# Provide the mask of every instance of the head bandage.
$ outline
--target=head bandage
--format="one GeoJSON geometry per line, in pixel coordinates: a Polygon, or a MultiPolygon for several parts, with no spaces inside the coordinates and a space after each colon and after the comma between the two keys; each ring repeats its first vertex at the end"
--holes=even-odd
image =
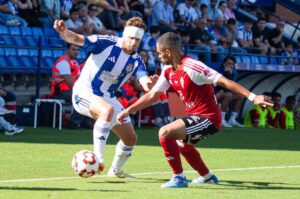
{"type": "Polygon", "coordinates": [[[133,37],[135,38],[142,39],[144,33],[144,29],[133,26],[127,26],[126,28],[125,26],[123,33],[123,37],[133,37]]]}

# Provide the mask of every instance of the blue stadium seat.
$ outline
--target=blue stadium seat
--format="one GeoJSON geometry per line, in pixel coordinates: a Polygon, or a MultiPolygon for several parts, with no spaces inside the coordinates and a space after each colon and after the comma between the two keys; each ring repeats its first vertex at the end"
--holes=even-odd
{"type": "Polygon", "coordinates": [[[0,48],[0,67],[2,72],[4,71],[2,70],[4,67],[8,67],[9,65],[7,58],[5,55],[4,49],[2,48],[0,48]]]}
{"type": "Polygon", "coordinates": [[[9,62],[9,66],[14,67],[22,67],[22,64],[18,56],[17,55],[17,50],[14,48],[5,48],[4,51],[5,51],[5,55],[7,58],[9,62]]]}
{"type": "Polygon", "coordinates": [[[33,36],[40,37],[38,36],[44,37],[44,34],[41,28],[37,27],[33,27],[32,30],[33,36]]]}
{"type": "Polygon", "coordinates": [[[16,45],[15,41],[12,36],[8,35],[0,35],[0,37],[4,45],[8,46],[12,46],[16,45]]]}
{"type": "Polygon", "coordinates": [[[253,64],[259,64],[259,60],[257,56],[253,55],[250,56],[251,62],[253,64]]]}
{"type": "Polygon", "coordinates": [[[29,49],[29,55],[32,57],[37,57],[38,55],[38,50],[36,49],[29,49]]]}
{"type": "MultiPolygon", "coordinates": [[[[35,57],[31,57],[30,54],[29,50],[27,49],[17,49],[17,54],[20,58],[20,59],[22,62],[24,67],[31,68],[36,67],[36,65],[35,60],[34,62],[35,57]]],[[[26,71],[22,71],[25,73],[31,72],[33,71],[24,70],[26,71]]]]}
{"type": "Polygon", "coordinates": [[[23,36],[33,36],[33,33],[31,28],[29,27],[23,27],[22,25],[21,30],[22,37],[23,36]]]}
{"type": "Polygon", "coordinates": [[[4,25],[0,25],[0,35],[9,35],[9,31],[8,27],[4,25]]]}
{"type": "Polygon", "coordinates": [[[41,53],[42,58],[47,58],[48,57],[52,58],[53,56],[52,50],[46,49],[47,50],[42,50],[42,55],[41,53]]]}
{"type": "Polygon", "coordinates": [[[260,62],[260,64],[268,64],[268,57],[264,56],[260,56],[259,58],[260,62]]]}
{"type": "Polygon", "coordinates": [[[17,36],[13,37],[14,40],[16,45],[19,46],[27,46],[28,44],[26,38],[25,38],[21,36],[17,36]]]}
{"type": "Polygon", "coordinates": [[[49,46],[54,47],[65,47],[65,43],[61,38],[51,37],[53,38],[49,38],[48,42],[49,40],[49,46]]]}
{"type": "Polygon", "coordinates": [[[21,31],[19,26],[9,26],[9,31],[11,36],[12,35],[16,36],[16,35],[20,36],[21,35],[21,31]]]}
{"type": "Polygon", "coordinates": [[[278,57],[271,57],[270,60],[270,64],[272,64],[277,65],[279,62],[277,58],[278,57]]]}
{"type": "Polygon", "coordinates": [[[44,33],[45,37],[50,38],[54,37],[57,38],[59,37],[59,34],[52,28],[43,28],[44,33]]]}
{"type": "Polygon", "coordinates": [[[242,63],[249,64],[251,63],[250,57],[248,56],[241,56],[242,59],[242,63]]]}
{"type": "Polygon", "coordinates": [[[57,59],[58,58],[65,54],[65,50],[57,49],[56,50],[52,50],[53,52],[53,57],[57,59]]]}
{"type": "Polygon", "coordinates": [[[87,56],[86,51],[80,50],[78,55],[77,59],[80,64],[85,60],[87,56]]]}
{"type": "Polygon", "coordinates": [[[242,60],[240,56],[238,55],[234,58],[236,58],[236,63],[242,63],[242,60]]]}

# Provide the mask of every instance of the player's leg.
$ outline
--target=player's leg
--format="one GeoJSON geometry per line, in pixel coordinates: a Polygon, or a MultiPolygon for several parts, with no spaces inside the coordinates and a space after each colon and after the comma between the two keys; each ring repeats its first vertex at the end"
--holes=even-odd
{"type": "Polygon", "coordinates": [[[132,155],[132,151],[136,142],[137,138],[137,136],[131,123],[131,121],[129,117],[125,118],[125,120],[124,124],[117,124],[116,119],[117,114],[122,111],[123,107],[117,99],[113,98],[114,99],[110,99],[110,103],[112,104],[114,109],[114,113],[113,118],[111,124],[112,129],[111,129],[120,139],[117,145],[116,146],[115,155],[113,160],[112,165],[108,172],[108,176],[111,177],[121,177],[119,178],[128,177],[133,177],[123,172],[123,167],[128,160],[131,155],[132,155]]]}
{"type": "Polygon", "coordinates": [[[194,169],[199,173],[200,177],[192,181],[192,183],[211,183],[218,184],[218,179],[211,173],[202,159],[198,151],[193,144],[195,144],[201,140],[206,138],[212,135],[218,131],[209,119],[199,116],[193,115],[195,116],[188,116],[182,119],[185,124],[187,137],[182,141],[176,141],[179,147],[180,153],[184,156],[186,160],[191,166],[194,169]]]}
{"type": "Polygon", "coordinates": [[[108,176],[111,177],[116,177],[120,178],[129,177],[134,177],[127,174],[123,171],[123,167],[128,160],[131,156],[132,155],[132,151],[137,140],[137,136],[131,123],[129,122],[130,123],[125,123],[121,125],[117,125],[112,128],[112,130],[120,139],[116,146],[114,159],[113,159],[111,168],[108,172],[108,176]]]}
{"type": "Polygon", "coordinates": [[[231,102],[233,105],[233,109],[228,123],[233,126],[239,127],[243,127],[245,126],[241,124],[235,119],[238,117],[238,113],[240,112],[244,98],[242,95],[235,93],[233,93],[232,96],[231,102]]]}
{"type": "MultiPolygon", "coordinates": [[[[104,161],[104,148],[106,144],[110,131],[110,123],[112,119],[113,113],[113,109],[111,105],[103,98],[86,92],[82,92],[78,93],[75,91],[72,98],[73,102],[73,106],[78,113],[88,116],[96,120],[93,130],[93,136],[94,152],[97,157],[102,165],[104,167],[103,163],[104,161]]],[[[103,170],[105,168],[100,168],[103,170]]]]}
{"type": "Polygon", "coordinates": [[[180,119],[177,120],[171,123],[160,128],[159,133],[159,140],[164,152],[166,158],[173,172],[173,176],[170,181],[169,181],[165,183],[160,187],[164,188],[178,188],[187,187],[187,181],[185,175],[184,175],[181,161],[179,148],[176,142],[176,140],[182,140],[186,138],[185,123],[180,119]]]}
{"type": "Polygon", "coordinates": [[[227,92],[221,91],[217,93],[216,92],[216,97],[218,102],[219,102],[221,106],[222,120],[222,126],[228,128],[233,127],[226,121],[225,117],[228,110],[229,105],[232,97],[232,93],[231,92],[227,92]]]}

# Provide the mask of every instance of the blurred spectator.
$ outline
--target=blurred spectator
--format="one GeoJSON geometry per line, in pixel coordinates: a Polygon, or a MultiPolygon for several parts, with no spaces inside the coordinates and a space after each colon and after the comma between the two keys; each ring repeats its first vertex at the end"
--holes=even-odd
{"type": "MultiPolygon", "coordinates": [[[[244,98],[242,95],[234,93],[222,87],[217,86],[215,89],[216,96],[217,100],[221,105],[222,119],[222,126],[225,127],[230,127],[234,126],[238,127],[242,127],[244,126],[237,121],[237,120],[244,98]],[[232,110],[228,121],[226,119],[226,114],[230,113],[229,107],[231,106],[232,110]]],[[[227,55],[224,59],[221,65],[221,66],[217,71],[224,76],[229,79],[233,81],[236,81],[237,76],[237,72],[235,67],[236,61],[235,57],[231,55],[227,55]]]]}
{"type": "Polygon", "coordinates": [[[217,45],[216,42],[213,41],[214,39],[213,35],[211,34],[206,30],[207,20],[206,18],[202,18],[198,20],[196,29],[192,31],[191,36],[191,43],[196,44],[195,50],[200,50],[205,52],[203,53],[204,52],[199,53],[204,55],[204,62],[208,65],[212,64],[211,63],[211,54],[212,52],[216,52],[218,61],[221,62],[223,61],[224,53],[224,49],[221,45],[217,45]]]}
{"type": "Polygon", "coordinates": [[[225,20],[227,20],[231,18],[236,19],[235,15],[233,10],[235,6],[235,0],[227,0],[227,7],[225,9],[225,20]]]}
{"type": "Polygon", "coordinates": [[[84,23],[80,20],[79,15],[79,10],[75,9],[77,8],[72,8],[70,11],[70,15],[69,19],[65,21],[68,28],[73,31],[80,34],[89,34],[89,36],[92,30],[90,29],[94,27],[90,25],[86,20],[86,23],[84,23]]]}
{"type": "MultiPolygon", "coordinates": [[[[52,98],[65,100],[68,103],[72,103],[72,89],[75,82],[78,78],[80,74],[80,68],[79,64],[76,60],[79,51],[79,47],[73,44],[67,44],[67,50],[66,54],[61,57],[57,60],[52,68],[51,94],[50,95],[52,98]]],[[[85,124],[89,122],[89,119],[86,117],[81,115],[74,110],[71,116],[69,119],[67,127],[73,129],[80,128],[83,123],[86,122],[85,124]]]]}
{"type": "Polygon", "coordinates": [[[88,12],[87,3],[83,2],[76,4],[76,6],[75,6],[78,10],[79,16],[79,20],[80,20],[83,25],[84,23],[85,29],[85,34],[87,35],[91,35],[94,31],[95,27],[91,21],[88,19],[90,19],[88,15],[88,12]]]}
{"type": "Polygon", "coordinates": [[[200,6],[201,18],[205,18],[208,17],[208,6],[205,4],[201,4],[200,6]]]}
{"type": "Polygon", "coordinates": [[[179,18],[180,28],[183,29],[193,29],[196,27],[196,23],[199,17],[194,7],[193,6],[194,0],[185,0],[185,2],[179,4],[176,9],[177,9],[179,14],[179,18]]]}
{"type": "Polygon", "coordinates": [[[40,21],[43,25],[43,27],[52,27],[54,23],[54,20],[59,19],[60,19],[60,1],[58,0],[40,0],[40,8],[39,19],[40,21]]]}
{"type": "Polygon", "coordinates": [[[152,26],[159,26],[161,34],[168,32],[175,31],[177,28],[174,21],[173,13],[173,9],[170,4],[170,0],[160,0],[162,1],[158,1],[154,6],[153,11],[152,22],[152,26]]]}
{"type": "Polygon", "coordinates": [[[150,35],[148,35],[149,33],[145,33],[144,36],[147,39],[143,39],[141,43],[140,48],[147,51],[148,57],[147,61],[149,73],[150,72],[152,73],[156,71],[156,67],[158,58],[156,50],[156,41],[160,34],[160,30],[158,26],[151,26],[150,28],[150,35]]]}
{"type": "Polygon", "coordinates": [[[118,9],[122,10],[123,13],[120,15],[121,19],[126,20],[130,19],[128,18],[137,17],[135,16],[143,18],[142,12],[141,14],[139,11],[134,10],[130,10],[128,4],[127,0],[115,0],[116,2],[116,4],[118,9]]]}
{"type": "Polygon", "coordinates": [[[287,65],[295,65],[299,64],[297,54],[298,53],[293,50],[293,44],[291,42],[287,42],[285,46],[285,50],[282,54],[282,64],[287,65]]]}
{"type": "Polygon", "coordinates": [[[217,7],[217,4],[218,0],[210,0],[210,5],[208,5],[208,13],[209,17],[213,20],[211,21],[215,21],[219,14],[217,7]]]}
{"type": "MultiPolygon", "coordinates": [[[[245,127],[254,128],[252,127],[259,128],[266,128],[268,124],[267,123],[267,119],[268,111],[267,107],[257,105],[253,105],[246,113],[244,123],[245,127]]],[[[271,93],[267,92],[264,92],[263,95],[270,96],[271,96],[271,93]]]]}
{"type": "Polygon", "coordinates": [[[283,20],[279,20],[277,21],[276,22],[276,27],[272,29],[267,32],[267,37],[269,44],[280,52],[280,50],[284,49],[285,47],[284,48],[283,38],[285,23],[283,20]]]}
{"type": "Polygon", "coordinates": [[[116,31],[120,31],[123,27],[121,23],[120,15],[123,13],[122,10],[119,9],[115,7],[111,1],[107,0],[89,0],[89,5],[92,4],[96,4],[98,7],[98,11],[99,15],[98,16],[99,18],[108,29],[111,29],[116,31]]]}
{"type": "Polygon", "coordinates": [[[267,107],[268,111],[267,120],[269,129],[270,128],[278,128],[279,124],[279,115],[281,106],[281,94],[277,92],[273,92],[271,93],[273,104],[274,104],[273,107],[269,106],[267,107]]]}
{"type": "Polygon", "coordinates": [[[37,0],[21,0],[22,3],[24,3],[28,2],[28,6],[30,3],[33,5],[26,8],[20,8],[19,11],[20,12],[19,14],[21,18],[25,19],[25,21],[29,23],[27,24],[31,27],[42,27],[42,23],[40,22],[38,18],[39,18],[39,1],[37,0]]]}
{"type": "Polygon", "coordinates": [[[229,38],[228,45],[230,47],[231,47],[232,52],[235,53],[245,54],[247,51],[245,49],[241,48],[240,49],[236,40],[237,35],[237,31],[236,20],[232,18],[231,18],[227,20],[228,36],[229,34],[228,40],[229,38]]]}
{"type": "Polygon", "coordinates": [[[5,1],[0,1],[0,24],[2,24],[10,26],[27,26],[27,22],[22,18],[19,15],[19,8],[22,9],[32,8],[32,5],[30,0],[28,0],[24,3],[23,3],[19,0],[3,0],[5,1]]]}
{"type": "Polygon", "coordinates": [[[15,124],[16,122],[15,116],[16,112],[16,96],[13,92],[3,89],[5,88],[0,88],[0,97],[2,97],[4,101],[4,105],[0,107],[4,108],[10,112],[10,113],[5,115],[5,119],[9,121],[8,122],[15,124]]]}
{"type": "Polygon", "coordinates": [[[279,124],[280,128],[285,129],[295,129],[294,117],[294,113],[293,113],[296,101],[296,100],[295,96],[289,96],[286,98],[285,105],[281,108],[279,116],[279,124]]]}
{"type": "Polygon", "coordinates": [[[227,48],[227,45],[229,41],[229,36],[228,31],[224,24],[224,18],[220,16],[218,16],[215,21],[215,25],[212,28],[213,34],[215,38],[219,45],[221,45],[225,48],[227,48]]]}
{"type": "Polygon", "coordinates": [[[244,26],[242,30],[238,30],[237,35],[237,41],[240,47],[248,49],[253,47],[253,41],[252,28],[253,24],[252,20],[247,18],[244,22],[244,26]]]}
{"type": "Polygon", "coordinates": [[[225,17],[225,11],[227,7],[227,2],[225,1],[220,1],[218,5],[218,16],[220,16],[224,18],[226,21],[227,19],[225,17]]]}
{"type": "Polygon", "coordinates": [[[74,4],[73,0],[60,0],[60,15],[63,20],[65,20],[69,19],[70,13],[70,11],[74,4]]]}
{"type": "Polygon", "coordinates": [[[8,110],[4,108],[5,102],[3,98],[1,96],[0,99],[0,130],[4,130],[4,134],[10,136],[22,133],[25,130],[22,128],[18,127],[14,125],[13,125],[5,120],[3,116],[9,112],[8,110]]]}
{"type": "Polygon", "coordinates": [[[144,2],[145,4],[144,0],[126,0],[128,1],[129,9],[130,10],[139,12],[143,17],[144,14],[144,8],[145,10],[144,2]]]}
{"type": "Polygon", "coordinates": [[[199,59],[198,54],[198,52],[191,52],[190,38],[191,38],[190,33],[188,30],[181,30],[179,33],[181,40],[181,45],[182,51],[184,54],[184,55],[192,57],[196,59],[199,59]]]}
{"type": "Polygon", "coordinates": [[[277,51],[276,50],[275,48],[270,46],[267,37],[267,32],[265,29],[266,20],[263,18],[259,18],[257,21],[256,25],[252,28],[253,37],[253,41],[254,47],[258,48],[260,53],[265,55],[269,53],[272,54],[273,54],[277,51]]]}
{"type": "Polygon", "coordinates": [[[98,6],[97,8],[96,4],[90,4],[88,8],[88,19],[91,24],[93,24],[94,27],[93,32],[95,34],[102,34],[102,35],[106,34],[111,35],[115,35],[115,31],[107,29],[98,17],[96,17],[97,13],[98,6]]]}

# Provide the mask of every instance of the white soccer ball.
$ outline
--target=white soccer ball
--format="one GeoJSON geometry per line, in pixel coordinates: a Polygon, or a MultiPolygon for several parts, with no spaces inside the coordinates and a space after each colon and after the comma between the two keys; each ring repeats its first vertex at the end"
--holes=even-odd
{"type": "Polygon", "coordinates": [[[80,177],[87,178],[93,176],[99,169],[99,163],[98,159],[94,153],[90,151],[86,150],[81,150],[74,155],[72,161],[72,167],[76,174],[80,176],[80,177]]]}

